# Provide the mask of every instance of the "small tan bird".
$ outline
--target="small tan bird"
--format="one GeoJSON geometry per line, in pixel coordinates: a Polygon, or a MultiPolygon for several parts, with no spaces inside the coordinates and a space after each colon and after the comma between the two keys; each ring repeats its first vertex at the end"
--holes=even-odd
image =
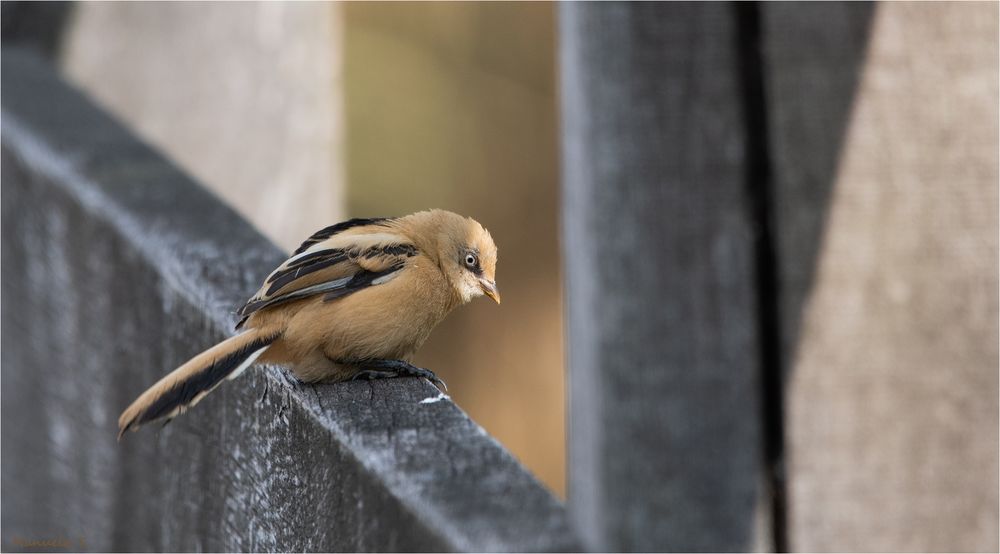
{"type": "Polygon", "coordinates": [[[307,383],[402,376],[424,377],[443,385],[433,372],[411,365],[407,360],[424,343],[433,328],[454,308],[484,294],[499,303],[501,299],[494,279],[498,251],[489,233],[477,221],[443,210],[431,210],[397,218],[354,219],[322,229],[310,237],[283,264],[271,273],[258,291],[238,312],[240,333],[206,350],[160,380],[135,400],[119,417],[119,436],[150,421],[173,418],[193,406],[225,379],[234,379],[255,361],[289,365],[298,378],[307,383]]]}

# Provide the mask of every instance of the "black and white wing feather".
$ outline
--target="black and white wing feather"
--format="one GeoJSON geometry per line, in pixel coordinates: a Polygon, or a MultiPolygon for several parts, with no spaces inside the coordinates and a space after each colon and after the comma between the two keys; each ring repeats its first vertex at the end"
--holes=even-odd
{"type": "Polygon", "coordinates": [[[241,319],[237,326],[238,330],[250,315],[263,309],[322,294],[327,302],[363,289],[385,283],[396,277],[412,257],[418,254],[417,248],[407,239],[386,223],[392,220],[379,218],[350,220],[321,230],[305,241],[292,256],[270,274],[256,294],[237,312],[241,319]]]}

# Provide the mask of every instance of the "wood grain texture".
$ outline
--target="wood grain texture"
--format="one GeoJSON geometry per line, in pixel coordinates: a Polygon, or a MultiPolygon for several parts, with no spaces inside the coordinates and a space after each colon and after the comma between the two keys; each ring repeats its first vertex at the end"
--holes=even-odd
{"type": "Polygon", "coordinates": [[[754,301],[752,227],[745,195],[745,141],[736,58],[735,11],[726,4],[569,3],[560,5],[564,157],[563,173],[564,243],[568,329],[570,429],[569,497],[572,516],[591,547],[601,550],[678,551],[739,551],[770,548],[763,484],[758,342],[754,301]]]}
{"type": "Polygon", "coordinates": [[[5,47],[3,55],[2,417],[3,549],[20,550],[15,540],[69,539],[75,550],[119,551],[544,550],[578,549],[563,508],[514,458],[449,400],[423,403],[438,394],[429,384],[410,379],[320,386],[304,386],[279,367],[255,368],[161,431],[145,431],[115,443],[115,416],[139,390],[230,330],[238,307],[283,255],[231,211],[65,85],[36,59],[5,47]]]}

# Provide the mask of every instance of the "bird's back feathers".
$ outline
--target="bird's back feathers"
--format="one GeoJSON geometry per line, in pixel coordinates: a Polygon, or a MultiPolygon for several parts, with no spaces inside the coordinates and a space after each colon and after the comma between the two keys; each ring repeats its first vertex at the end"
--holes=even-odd
{"type": "Polygon", "coordinates": [[[327,301],[342,297],[362,289],[387,282],[406,265],[408,259],[417,255],[417,248],[405,237],[385,227],[382,223],[390,220],[386,218],[353,220],[345,223],[356,222],[348,227],[343,224],[330,227],[313,235],[287,260],[270,274],[256,294],[236,312],[242,317],[236,328],[241,328],[252,314],[266,308],[322,294],[327,301]]]}
{"type": "Polygon", "coordinates": [[[326,240],[333,236],[353,228],[365,226],[380,225],[395,218],[377,217],[375,218],[355,218],[326,227],[316,232],[307,239],[294,251],[293,255],[297,255],[302,253],[316,243],[326,240]]]}

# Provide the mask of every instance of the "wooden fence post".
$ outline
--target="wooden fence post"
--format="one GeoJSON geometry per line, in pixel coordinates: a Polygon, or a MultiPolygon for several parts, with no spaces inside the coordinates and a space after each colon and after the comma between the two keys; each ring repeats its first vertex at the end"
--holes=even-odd
{"type": "Polygon", "coordinates": [[[764,490],[758,342],[755,307],[753,229],[746,189],[745,131],[736,48],[736,12],[727,4],[564,3],[560,5],[563,130],[564,258],[567,284],[569,384],[569,504],[572,517],[591,547],[603,550],[741,550],[770,548],[768,493],[764,490]]]}

